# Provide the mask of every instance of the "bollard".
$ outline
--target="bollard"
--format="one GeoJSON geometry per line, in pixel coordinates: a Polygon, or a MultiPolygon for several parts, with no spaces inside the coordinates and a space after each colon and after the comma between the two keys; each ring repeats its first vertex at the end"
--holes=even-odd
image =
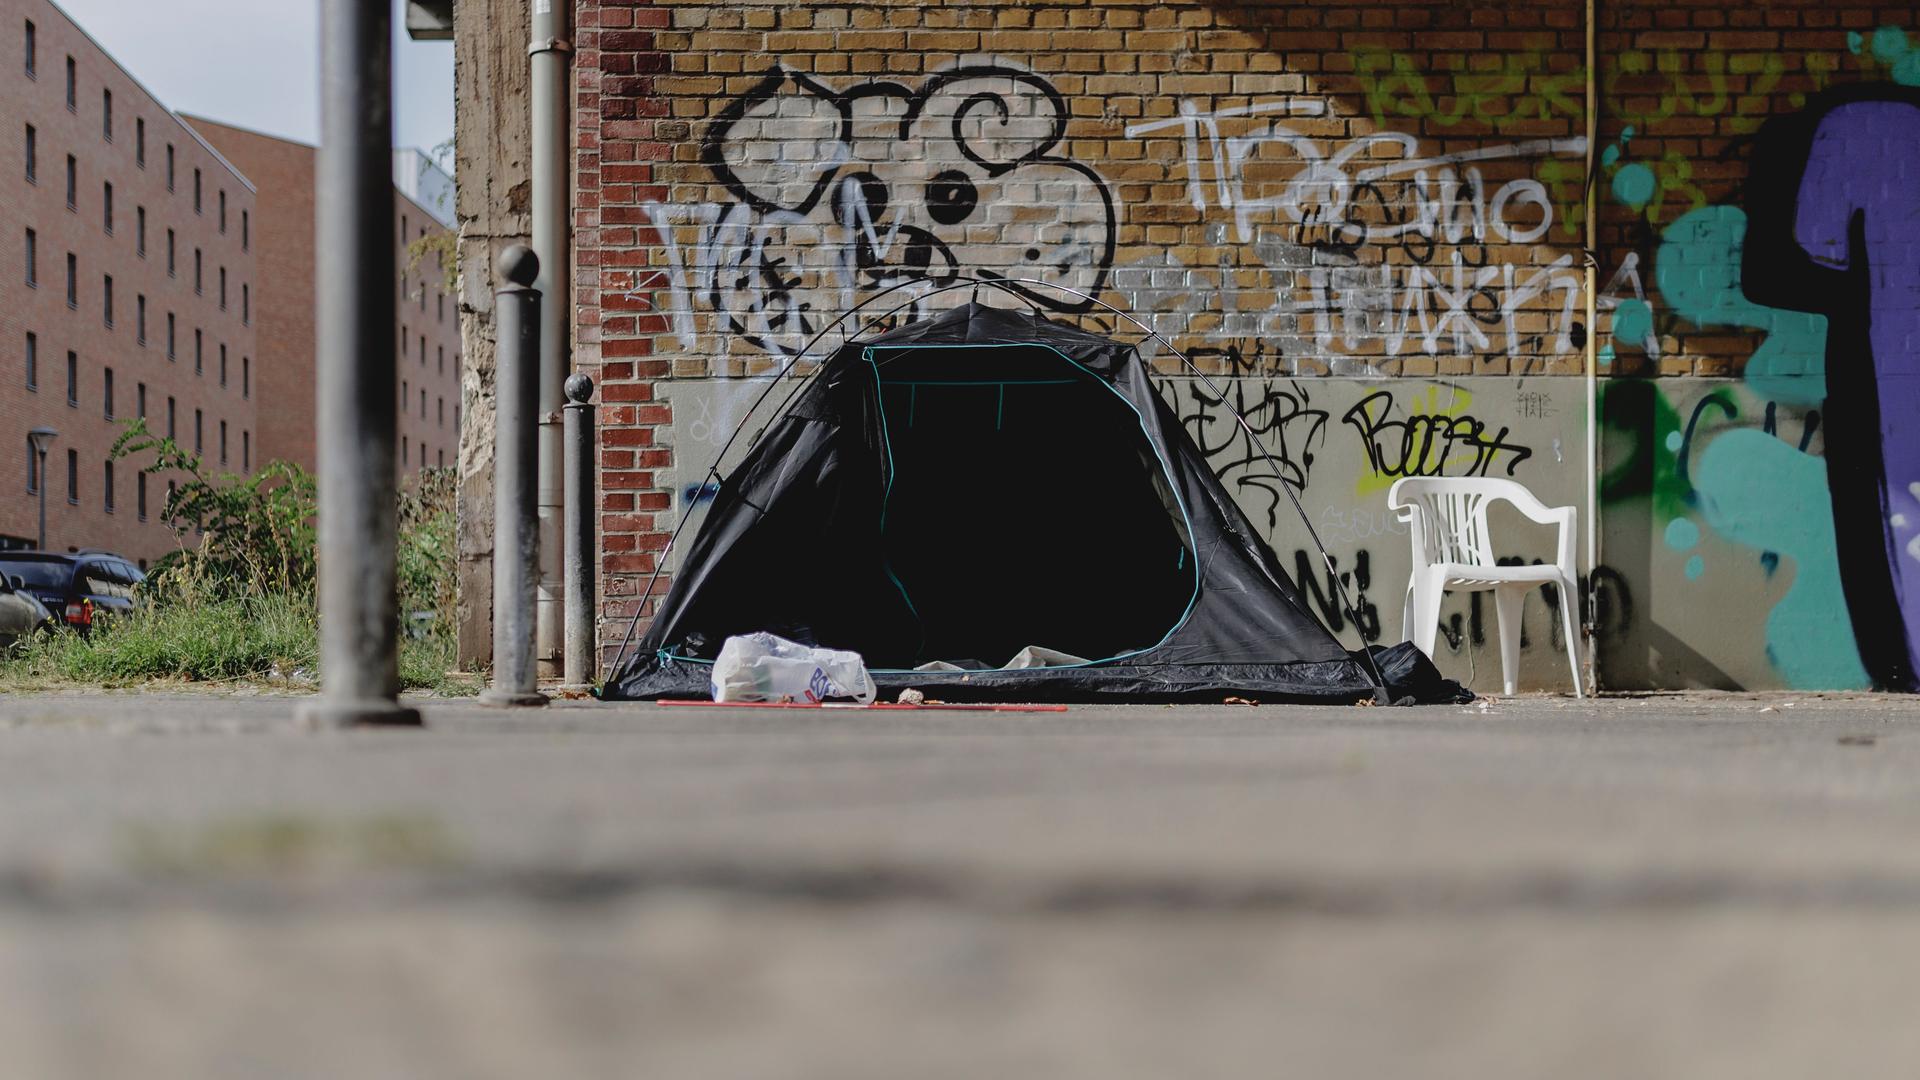
{"type": "Polygon", "coordinates": [[[534,601],[539,549],[536,497],[536,430],[538,403],[540,292],[532,287],[538,273],[538,259],[526,245],[514,245],[501,252],[495,268],[504,282],[496,291],[495,314],[496,331],[493,598],[493,686],[478,697],[482,704],[502,707],[546,705],[548,699],[537,691],[534,601]]]}
{"type": "Polygon", "coordinates": [[[566,380],[565,390],[568,401],[563,410],[565,491],[563,499],[564,563],[563,567],[565,628],[562,684],[572,690],[589,690],[597,676],[594,599],[595,486],[594,481],[595,411],[589,400],[594,389],[592,381],[585,373],[575,373],[566,380]]]}
{"type": "Polygon", "coordinates": [[[420,713],[399,704],[396,544],[397,533],[395,348],[396,276],[392,237],[391,5],[353,0],[324,0],[321,6],[321,71],[322,139],[316,162],[316,408],[319,468],[318,554],[322,693],[296,711],[301,720],[314,727],[418,726],[420,713]]]}

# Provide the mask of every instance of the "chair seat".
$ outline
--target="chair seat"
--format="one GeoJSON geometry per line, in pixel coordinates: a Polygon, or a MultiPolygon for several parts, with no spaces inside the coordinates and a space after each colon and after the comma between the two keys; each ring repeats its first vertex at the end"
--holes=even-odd
{"type": "Polygon", "coordinates": [[[1448,563],[1432,568],[1443,572],[1446,579],[1446,587],[1458,591],[1487,591],[1504,584],[1535,584],[1559,582],[1561,573],[1557,566],[1549,564],[1504,566],[1488,566],[1448,563]]]}

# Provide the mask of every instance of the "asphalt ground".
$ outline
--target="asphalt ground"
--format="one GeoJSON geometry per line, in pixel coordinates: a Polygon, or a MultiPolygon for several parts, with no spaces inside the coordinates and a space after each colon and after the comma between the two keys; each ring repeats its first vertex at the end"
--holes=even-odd
{"type": "Polygon", "coordinates": [[[1910,1074],[1920,1062],[1920,782],[1920,708],[1901,696],[1671,695],[1579,701],[1542,697],[1416,709],[1120,706],[1032,714],[694,709],[570,702],[518,713],[425,699],[426,731],[313,732],[293,722],[293,696],[110,694],[0,694],[0,1075],[27,1077],[1072,1077],[1353,1076],[1753,1077],[1910,1074]]]}

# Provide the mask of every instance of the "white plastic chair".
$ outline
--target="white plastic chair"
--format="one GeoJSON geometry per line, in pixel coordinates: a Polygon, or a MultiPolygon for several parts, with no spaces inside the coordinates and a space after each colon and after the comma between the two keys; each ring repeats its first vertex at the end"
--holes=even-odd
{"type": "Polygon", "coordinates": [[[1494,592],[1505,694],[1514,695],[1519,657],[1522,605],[1527,591],[1548,583],[1557,585],[1567,648],[1577,696],[1583,697],[1576,618],[1578,589],[1575,567],[1576,508],[1570,506],[1548,508],[1524,486],[1511,480],[1485,478],[1411,477],[1397,480],[1389,491],[1389,506],[1411,529],[1413,565],[1403,626],[1404,636],[1432,658],[1443,594],[1448,589],[1494,592]],[[1489,503],[1504,500],[1533,522],[1558,525],[1557,557],[1550,565],[1498,566],[1487,522],[1489,503]]]}

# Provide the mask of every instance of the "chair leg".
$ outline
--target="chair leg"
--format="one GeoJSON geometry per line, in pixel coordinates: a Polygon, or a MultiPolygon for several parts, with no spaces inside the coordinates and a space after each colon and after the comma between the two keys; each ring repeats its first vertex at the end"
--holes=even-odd
{"type": "Polygon", "coordinates": [[[1416,579],[1410,585],[1411,597],[1410,607],[1411,629],[1408,637],[1424,654],[1433,659],[1440,618],[1440,607],[1444,592],[1444,580],[1437,575],[1427,575],[1416,579]]]}
{"type": "Polygon", "coordinates": [[[1523,604],[1526,589],[1501,586],[1494,589],[1504,689],[1506,696],[1513,696],[1516,692],[1523,604]]]}
{"type": "Polygon", "coordinates": [[[1414,600],[1416,575],[1410,575],[1403,607],[1403,621],[1402,640],[1413,641],[1416,630],[1415,605],[1414,600]]]}
{"type": "Polygon", "coordinates": [[[1581,665],[1579,649],[1579,628],[1577,623],[1578,597],[1577,586],[1563,579],[1558,589],[1567,649],[1577,698],[1584,698],[1581,677],[1581,665]]]}

